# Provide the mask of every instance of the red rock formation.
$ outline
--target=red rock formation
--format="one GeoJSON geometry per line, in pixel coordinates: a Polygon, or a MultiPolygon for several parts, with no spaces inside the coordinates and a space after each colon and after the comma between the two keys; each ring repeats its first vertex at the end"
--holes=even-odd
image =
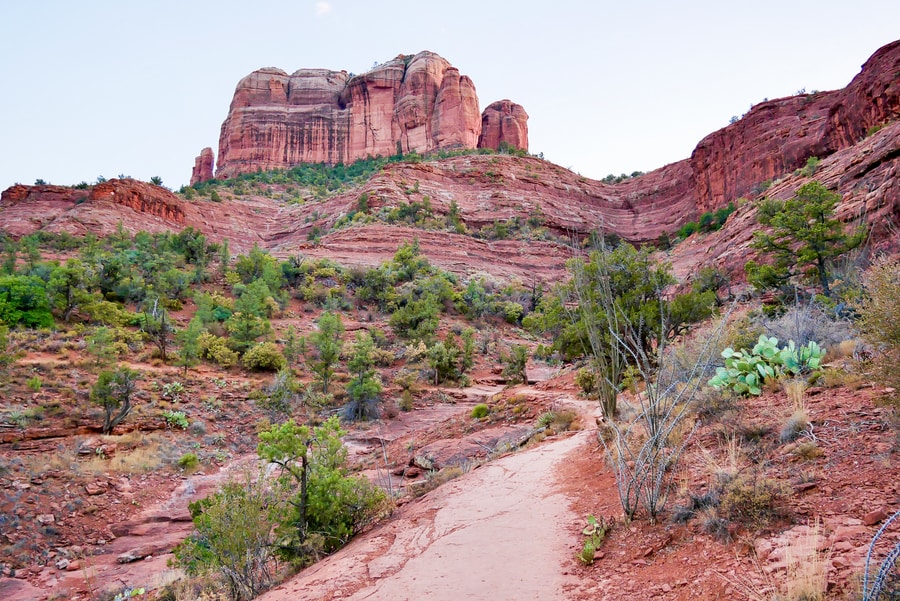
{"type": "Polygon", "coordinates": [[[214,155],[211,148],[207,147],[201,151],[199,156],[195,158],[195,163],[190,181],[190,185],[194,185],[200,183],[213,179],[214,161],[214,155]]]}
{"type": "Polygon", "coordinates": [[[752,196],[762,182],[780,177],[800,167],[812,156],[823,158],[864,138],[869,129],[900,118],[900,40],[881,48],[863,66],[862,70],[846,88],[835,91],[806,94],[764,102],[754,107],[739,121],[704,138],[695,149],[690,160],[698,207],[701,212],[718,208],[741,196],[752,196]]]}
{"type": "Polygon", "coordinates": [[[352,79],[347,73],[316,69],[302,69],[289,76],[283,71],[273,68],[261,69],[244,78],[237,86],[228,116],[222,126],[219,148],[218,177],[227,177],[260,169],[286,168],[304,162],[350,162],[371,155],[391,155],[399,150],[422,152],[454,147],[475,148],[482,127],[473,82],[437,54],[421,52],[413,56],[400,56],[352,79]]]}
{"type": "Polygon", "coordinates": [[[111,180],[95,185],[88,196],[88,200],[95,203],[109,202],[129,208],[140,213],[152,215],[180,225],[185,223],[184,211],[181,205],[182,201],[167,189],[136,180],[130,179],[111,179],[111,180]]]}
{"type": "Polygon", "coordinates": [[[528,116],[523,107],[509,100],[502,100],[490,104],[482,114],[482,131],[478,143],[478,148],[488,148],[496,150],[500,149],[501,144],[505,144],[511,147],[528,151],[528,131],[527,124],[528,116]]]}

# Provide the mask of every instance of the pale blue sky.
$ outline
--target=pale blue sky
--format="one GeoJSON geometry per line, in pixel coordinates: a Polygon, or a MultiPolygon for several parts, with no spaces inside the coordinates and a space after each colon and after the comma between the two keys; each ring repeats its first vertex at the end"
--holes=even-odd
{"type": "Polygon", "coordinates": [[[590,177],[655,168],[688,157],[699,140],[757,102],[806,90],[842,88],[857,74],[862,63],[881,46],[900,37],[900,3],[895,0],[710,2],[469,1],[440,2],[388,0],[272,1],[48,1],[0,0],[0,188],[41,179],[65,185],[125,173],[145,180],[156,174],[174,189],[188,181],[195,156],[204,145],[217,149],[219,130],[238,80],[254,69],[273,65],[289,72],[313,66],[360,73],[403,52],[436,51],[475,81],[481,107],[507,97],[523,105],[529,114],[531,150],[590,177]]]}

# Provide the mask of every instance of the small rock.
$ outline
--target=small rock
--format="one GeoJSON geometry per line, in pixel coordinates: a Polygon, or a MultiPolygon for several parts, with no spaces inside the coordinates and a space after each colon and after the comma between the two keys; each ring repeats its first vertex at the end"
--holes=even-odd
{"type": "Polygon", "coordinates": [[[85,485],[85,490],[88,495],[94,496],[102,494],[106,492],[105,488],[96,482],[92,482],[85,485]]]}
{"type": "Polygon", "coordinates": [[[866,526],[872,526],[877,524],[881,522],[887,518],[887,513],[882,508],[870,512],[865,515],[862,520],[866,526]]]}
{"type": "Polygon", "coordinates": [[[55,518],[53,514],[39,514],[36,519],[41,525],[46,525],[55,523],[55,518]]]}
{"type": "Polygon", "coordinates": [[[422,473],[420,469],[415,467],[406,469],[405,477],[411,479],[420,477],[422,473]]]}
{"type": "Polygon", "coordinates": [[[61,570],[65,570],[69,565],[70,564],[69,560],[65,559],[61,559],[57,561],[55,565],[56,565],[57,569],[61,570]]]}
{"type": "Polygon", "coordinates": [[[76,561],[70,561],[65,569],[66,571],[70,572],[77,571],[81,569],[81,566],[79,561],[75,560],[76,561]]]}

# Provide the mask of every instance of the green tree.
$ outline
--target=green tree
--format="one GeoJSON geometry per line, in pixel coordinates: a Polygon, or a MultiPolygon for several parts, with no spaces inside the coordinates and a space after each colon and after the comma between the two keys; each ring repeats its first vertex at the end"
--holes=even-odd
{"type": "Polygon", "coordinates": [[[228,345],[238,352],[244,352],[255,344],[258,338],[271,334],[272,330],[269,320],[255,315],[238,311],[232,314],[227,320],[224,325],[230,336],[228,345]]]}
{"type": "Polygon", "coordinates": [[[323,393],[328,395],[328,388],[334,373],[334,368],[340,354],[344,329],[340,316],[330,312],[324,312],[318,320],[318,330],[309,336],[310,346],[307,358],[307,363],[311,371],[317,375],[322,385],[323,393]]]}
{"type": "Polygon", "coordinates": [[[188,504],[196,531],[174,549],[176,562],[191,576],[211,572],[220,572],[227,582],[232,600],[245,601],[255,598],[271,584],[272,578],[271,568],[274,549],[272,531],[277,524],[279,506],[271,488],[263,477],[245,482],[228,482],[210,497],[188,504]]]}
{"type": "Polygon", "coordinates": [[[612,418],[616,412],[616,402],[624,371],[629,364],[634,365],[642,356],[652,362],[661,343],[683,333],[689,325],[710,316],[714,302],[714,293],[693,291],[685,295],[666,295],[666,289],[675,283],[667,265],[653,263],[648,249],[638,250],[624,242],[612,249],[600,238],[599,248],[586,257],[575,257],[568,266],[573,278],[543,299],[540,311],[526,317],[524,324],[531,328],[550,332],[554,337],[554,347],[566,358],[590,356],[604,415],[612,418]]]}
{"type": "Polygon", "coordinates": [[[8,275],[0,278],[0,320],[11,326],[19,324],[34,328],[49,327],[53,325],[53,317],[50,311],[50,306],[44,281],[35,276],[8,275]]]}
{"type": "Polygon", "coordinates": [[[437,341],[428,349],[427,356],[427,361],[429,366],[434,372],[436,385],[449,380],[457,380],[461,374],[460,363],[461,351],[456,338],[451,332],[444,341],[437,341]]]}
{"type": "Polygon", "coordinates": [[[281,534],[290,541],[286,550],[303,559],[321,552],[330,552],[345,544],[350,538],[377,517],[386,501],[384,493],[364,478],[349,476],[346,468],[347,452],[341,438],[345,434],[336,415],[316,428],[295,424],[292,419],[261,433],[257,452],[261,458],[279,466],[283,470],[279,480],[284,490],[288,491],[288,502],[291,510],[282,521],[281,534]]]}
{"type": "Polygon", "coordinates": [[[520,383],[527,383],[526,366],[528,355],[528,349],[523,345],[516,344],[511,347],[509,354],[502,357],[505,365],[502,373],[509,385],[520,383]]]}
{"type": "Polygon", "coordinates": [[[118,355],[119,349],[113,331],[108,327],[102,326],[96,328],[93,332],[87,339],[87,352],[95,357],[95,365],[106,365],[113,361],[118,355]]]}
{"type": "Polygon", "coordinates": [[[298,336],[295,328],[291,325],[286,330],[282,353],[287,362],[288,368],[292,367],[303,353],[305,340],[298,336]]]}
{"type": "Polygon", "coordinates": [[[201,355],[201,348],[199,342],[200,335],[205,331],[202,321],[195,316],[189,323],[187,328],[185,328],[175,334],[176,341],[179,345],[179,350],[177,364],[183,367],[185,376],[189,368],[195,366],[199,363],[201,355]]]}
{"type": "Polygon", "coordinates": [[[120,367],[114,371],[108,370],[102,372],[92,389],[90,397],[92,402],[101,406],[104,410],[103,434],[108,434],[131,412],[132,406],[131,402],[136,389],[136,383],[141,374],[126,367],[120,367]]]}
{"type": "Polygon", "coordinates": [[[94,296],[89,292],[92,276],[91,272],[83,262],[76,258],[71,258],[62,266],[56,267],[51,273],[47,286],[47,291],[52,307],[61,313],[64,321],[68,322],[73,312],[90,303],[94,300],[94,296]]]}
{"type": "Polygon", "coordinates": [[[753,247],[772,257],[772,264],[759,264],[753,261],[747,262],[746,269],[749,282],[758,288],[781,288],[800,278],[815,282],[827,298],[832,296],[830,272],[834,259],[860,245],[866,236],[865,229],[861,228],[848,234],[840,221],[834,218],[834,211],[841,198],[839,194],[831,191],[818,181],[812,181],[798,188],[793,198],[786,201],[765,199],[758,207],[757,219],[760,224],[771,227],[771,232],[755,232],[753,247]]]}
{"type": "Polygon", "coordinates": [[[374,370],[375,358],[375,347],[371,336],[365,332],[358,332],[353,347],[347,366],[353,378],[346,389],[351,403],[350,411],[353,419],[363,419],[376,412],[369,408],[376,404],[382,389],[381,384],[377,378],[374,370]]]}
{"type": "Polygon", "coordinates": [[[171,342],[171,337],[174,333],[175,329],[169,317],[168,312],[165,308],[160,305],[158,297],[147,305],[141,319],[140,324],[141,329],[150,339],[159,351],[161,360],[165,363],[167,362],[167,350],[171,342]]]}

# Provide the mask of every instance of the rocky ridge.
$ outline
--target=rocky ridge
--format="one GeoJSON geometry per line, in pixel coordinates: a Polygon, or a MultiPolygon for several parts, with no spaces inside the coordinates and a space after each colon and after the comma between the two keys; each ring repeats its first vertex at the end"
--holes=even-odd
{"type": "Polygon", "coordinates": [[[507,108],[500,127],[498,107],[481,114],[473,81],[435,53],[424,51],[414,55],[401,55],[360,75],[321,69],[301,69],[289,75],[280,69],[264,68],[253,72],[238,83],[229,112],[221,130],[217,176],[225,178],[244,173],[289,167],[301,163],[347,163],[369,156],[386,156],[414,151],[421,153],[444,149],[486,147],[498,149],[501,143],[527,150],[527,113],[509,100],[498,103],[507,108]],[[492,123],[491,136],[480,142],[483,119],[492,123]]]}
{"type": "MultiPolygon", "coordinates": [[[[798,170],[811,155],[822,159],[813,176],[844,196],[838,212],[847,223],[862,219],[873,225],[872,240],[880,249],[900,249],[900,190],[895,183],[900,165],[900,86],[894,74],[900,71],[900,41],[877,51],[847,88],[765,102],[735,123],[706,137],[689,158],[614,185],[586,178],[537,158],[506,155],[465,155],[419,163],[391,163],[360,186],[320,201],[290,206],[262,195],[233,196],[222,188],[223,202],[187,201],[160,187],[131,180],[113,180],[84,190],[54,186],[14,186],[3,192],[0,204],[6,230],[15,237],[40,230],[108,234],[121,222],[128,231],[197,228],[214,240],[228,239],[236,251],[247,250],[255,243],[283,256],[299,253],[336,258],[351,264],[374,265],[390,256],[400,241],[419,236],[424,251],[435,264],[460,273],[487,272],[501,278],[555,279],[572,250],[551,240],[478,240],[468,235],[423,230],[376,223],[335,230],[341,218],[356,209],[359,197],[366,194],[370,211],[428,201],[436,217],[446,216],[454,202],[465,227],[471,232],[498,221],[533,218],[557,238],[581,237],[598,227],[634,243],[653,243],[704,213],[734,201],[740,206],[723,229],[698,243],[693,239],[676,247],[669,256],[681,276],[710,263],[741,274],[755,225],[753,204],[738,202],[741,196],[785,198],[811,177],[798,170]],[[318,245],[307,240],[315,229],[322,233],[318,245]]],[[[312,100],[336,96],[320,87],[322,73],[285,80],[279,93],[276,76],[260,89],[260,71],[236,93],[235,104],[263,106],[259,96],[312,100]]],[[[448,74],[447,62],[429,53],[412,58],[409,65],[399,58],[364,75],[360,81],[395,81],[388,76],[403,65],[407,72],[403,85],[414,80],[410,70],[427,74],[429,64],[448,74]]],[[[491,105],[482,136],[495,137],[517,107],[504,101],[491,105]]],[[[211,151],[198,158],[198,172],[212,161],[211,151]]],[[[407,138],[438,129],[405,129],[407,138]]]]}

